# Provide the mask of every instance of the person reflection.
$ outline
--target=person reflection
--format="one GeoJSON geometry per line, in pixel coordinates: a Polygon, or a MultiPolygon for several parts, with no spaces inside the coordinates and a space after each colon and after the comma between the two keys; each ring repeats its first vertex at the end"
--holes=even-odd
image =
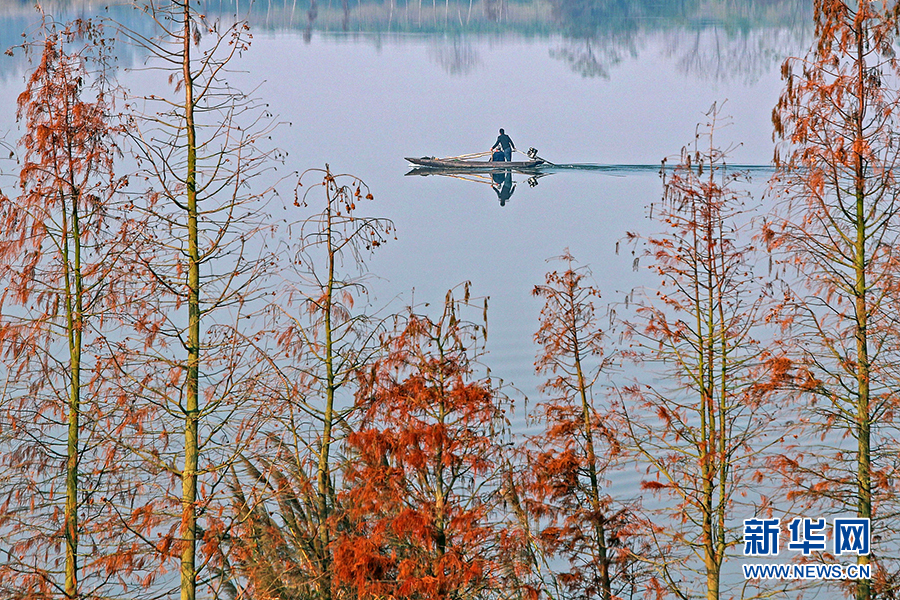
{"type": "Polygon", "coordinates": [[[492,187],[497,194],[500,202],[501,208],[509,200],[515,189],[515,184],[512,178],[512,170],[506,170],[501,172],[496,172],[492,174],[492,187]]]}

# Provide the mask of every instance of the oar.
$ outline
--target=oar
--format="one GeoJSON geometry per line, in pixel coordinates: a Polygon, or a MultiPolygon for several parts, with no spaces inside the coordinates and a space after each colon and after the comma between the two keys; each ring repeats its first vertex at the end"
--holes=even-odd
{"type": "Polygon", "coordinates": [[[440,175],[456,178],[461,180],[466,181],[477,183],[481,183],[491,185],[491,183],[489,180],[482,178],[476,178],[472,176],[466,176],[454,174],[447,173],[443,173],[440,175]]]}
{"type": "Polygon", "coordinates": [[[491,153],[489,150],[485,152],[467,154],[451,157],[443,158],[440,160],[457,160],[469,158],[475,158],[487,155],[491,153]]]}

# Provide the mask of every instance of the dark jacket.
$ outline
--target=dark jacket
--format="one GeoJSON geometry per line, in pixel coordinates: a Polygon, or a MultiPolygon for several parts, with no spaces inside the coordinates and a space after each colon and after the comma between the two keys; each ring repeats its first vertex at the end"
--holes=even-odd
{"type": "Polygon", "coordinates": [[[514,143],[509,136],[504,133],[498,136],[497,140],[492,148],[496,148],[499,147],[505,150],[515,147],[514,143]]]}

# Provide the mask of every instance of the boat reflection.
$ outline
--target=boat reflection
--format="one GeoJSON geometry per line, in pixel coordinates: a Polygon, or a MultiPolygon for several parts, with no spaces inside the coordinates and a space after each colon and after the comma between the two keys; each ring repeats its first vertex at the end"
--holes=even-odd
{"type": "Polygon", "coordinates": [[[506,206],[516,189],[518,183],[525,181],[529,187],[536,187],[539,179],[551,173],[538,169],[496,169],[488,171],[480,170],[467,171],[459,168],[447,169],[424,167],[416,167],[407,172],[406,176],[424,176],[435,175],[455,178],[465,181],[487,185],[494,191],[501,207],[506,206]]]}

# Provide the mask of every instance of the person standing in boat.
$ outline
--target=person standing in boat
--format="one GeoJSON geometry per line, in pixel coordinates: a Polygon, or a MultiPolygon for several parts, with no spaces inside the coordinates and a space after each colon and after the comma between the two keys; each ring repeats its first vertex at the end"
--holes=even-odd
{"type": "Polygon", "coordinates": [[[499,131],[499,135],[494,145],[491,149],[493,151],[499,149],[503,151],[505,159],[507,162],[511,161],[512,153],[515,149],[514,143],[508,135],[506,135],[504,130],[502,127],[499,131]]]}

